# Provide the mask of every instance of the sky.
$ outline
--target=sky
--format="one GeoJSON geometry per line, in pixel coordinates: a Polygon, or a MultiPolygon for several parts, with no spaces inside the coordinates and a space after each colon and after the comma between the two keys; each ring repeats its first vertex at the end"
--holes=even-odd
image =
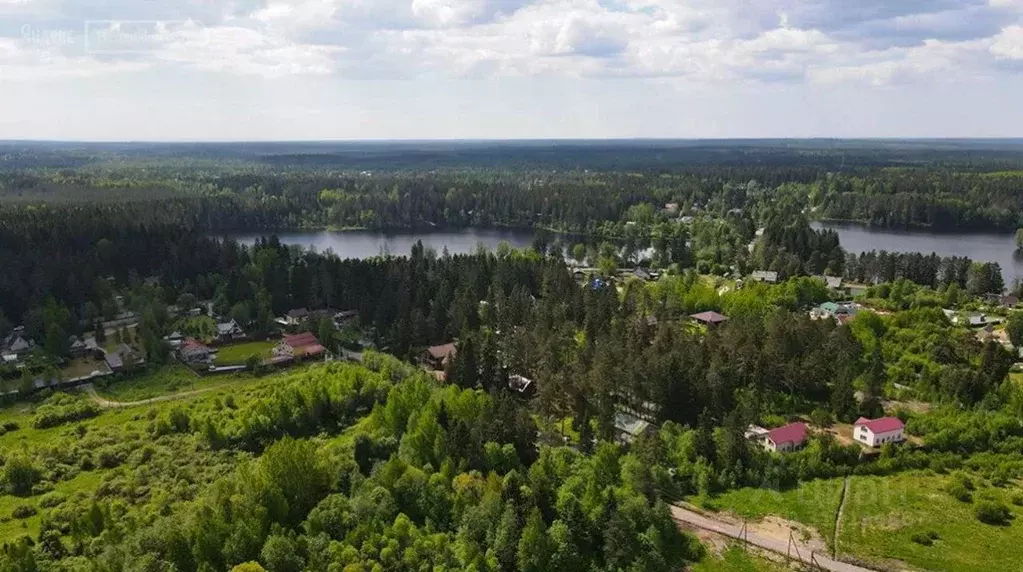
{"type": "Polygon", "coordinates": [[[0,139],[135,141],[582,138],[882,137],[1021,137],[1023,128],[1023,0],[0,0],[0,139]]]}

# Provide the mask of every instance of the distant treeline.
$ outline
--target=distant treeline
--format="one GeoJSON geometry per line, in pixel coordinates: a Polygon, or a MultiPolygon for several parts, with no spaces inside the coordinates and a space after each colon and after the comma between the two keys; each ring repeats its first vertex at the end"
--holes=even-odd
{"type": "MultiPolygon", "coordinates": [[[[734,209],[754,213],[781,203],[812,218],[862,221],[884,227],[923,227],[938,230],[1011,230],[1023,225],[1023,151],[1016,160],[1003,157],[1005,150],[978,155],[971,160],[940,160],[937,150],[929,159],[895,161],[904,151],[893,151],[876,162],[821,149],[811,160],[788,149],[739,147],[720,150],[717,160],[706,158],[675,159],[667,149],[660,155],[645,147],[622,149],[617,161],[601,147],[558,149],[511,148],[512,153],[543,154],[529,160],[499,159],[485,166],[472,159],[462,167],[417,168],[417,149],[400,158],[388,147],[377,152],[392,159],[376,168],[377,154],[363,153],[364,164],[354,160],[331,163],[335,155],[259,155],[217,160],[218,155],[174,156],[137,151],[115,164],[111,155],[98,154],[91,163],[78,161],[78,151],[46,151],[68,160],[43,169],[14,152],[0,160],[0,201],[8,203],[51,201],[132,201],[146,199],[190,198],[190,214],[207,230],[317,227],[405,228],[487,226],[551,227],[574,232],[589,232],[602,222],[624,220],[630,208],[647,203],[657,208],[676,203],[681,214],[709,212],[721,215],[734,209]],[[587,149],[586,160],[572,158],[578,149],[587,149]],[[635,154],[643,159],[633,166],[628,159],[635,154]]],[[[496,150],[471,148],[450,152],[495,155],[496,150]]],[[[692,147],[672,152],[697,153],[692,147]]]]}

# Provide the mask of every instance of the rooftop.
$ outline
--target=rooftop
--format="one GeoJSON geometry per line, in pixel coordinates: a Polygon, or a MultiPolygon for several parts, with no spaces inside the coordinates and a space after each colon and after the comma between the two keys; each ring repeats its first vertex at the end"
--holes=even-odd
{"type": "Polygon", "coordinates": [[[863,426],[867,427],[872,433],[881,433],[904,429],[905,425],[901,420],[895,417],[884,417],[872,420],[861,417],[853,424],[858,427],[863,426]]]}
{"type": "Polygon", "coordinates": [[[714,311],[706,311],[689,316],[694,320],[708,324],[717,324],[722,323],[728,320],[728,317],[714,311]]]}
{"type": "Polygon", "coordinates": [[[768,431],[767,437],[777,445],[784,443],[790,443],[799,444],[806,440],[807,432],[807,425],[804,423],[793,423],[768,431]]]}

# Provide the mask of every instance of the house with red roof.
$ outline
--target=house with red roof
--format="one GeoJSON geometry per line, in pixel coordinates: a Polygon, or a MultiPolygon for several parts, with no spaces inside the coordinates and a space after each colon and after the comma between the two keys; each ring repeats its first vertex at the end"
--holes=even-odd
{"type": "Polygon", "coordinates": [[[304,332],[292,335],[284,335],[273,351],[273,357],[271,361],[276,363],[288,361],[321,356],[326,352],[326,348],[322,346],[316,337],[311,332],[304,332]]]}
{"type": "Polygon", "coordinates": [[[760,441],[765,448],[771,451],[778,452],[789,452],[800,448],[804,446],[806,442],[808,434],[808,426],[804,423],[793,423],[767,431],[760,437],[760,441]]]}
{"type": "Polygon", "coordinates": [[[895,417],[884,417],[873,420],[861,417],[854,423],[854,439],[870,447],[878,447],[887,443],[899,443],[905,441],[905,424],[899,419],[895,417]]]}

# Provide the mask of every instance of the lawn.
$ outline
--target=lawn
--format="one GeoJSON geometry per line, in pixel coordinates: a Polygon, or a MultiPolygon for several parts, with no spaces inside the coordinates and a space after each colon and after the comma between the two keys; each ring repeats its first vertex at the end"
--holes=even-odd
{"type": "Polygon", "coordinates": [[[116,401],[135,401],[147,399],[163,395],[198,389],[203,385],[204,380],[186,367],[178,365],[174,365],[148,371],[112,382],[105,386],[97,386],[98,392],[105,398],[116,401]]]}
{"type": "Polygon", "coordinates": [[[89,375],[96,370],[105,373],[110,371],[104,360],[97,360],[90,357],[71,360],[61,371],[63,379],[73,379],[89,375]]]}
{"type": "Polygon", "coordinates": [[[264,359],[270,356],[271,350],[275,347],[275,343],[271,341],[257,341],[218,347],[215,365],[239,365],[244,364],[251,355],[256,355],[264,359]]]}
{"type": "Polygon", "coordinates": [[[695,499],[696,503],[708,508],[729,512],[745,518],[758,519],[772,515],[803,523],[815,529],[830,545],[833,541],[834,521],[841,498],[842,478],[814,480],[783,492],[766,488],[746,488],[727,492],[709,499],[695,499]]]}
{"type": "MultiPolygon", "coordinates": [[[[936,572],[979,570],[990,572],[1020,571],[1018,549],[1023,543],[1023,508],[1011,505],[1012,496],[1023,493],[1016,484],[1002,489],[985,485],[980,477],[971,477],[977,485],[973,503],[962,503],[944,491],[951,477],[926,471],[914,471],[888,476],[854,476],[850,480],[838,541],[839,555],[878,565],[899,568],[901,562],[913,567],[936,572]],[[997,499],[1008,505],[1017,518],[1007,526],[994,526],[981,523],[975,517],[975,504],[985,498],[997,499]],[[929,547],[914,542],[911,537],[916,534],[936,533],[938,539],[929,547]]],[[[703,504],[749,518],[775,515],[803,523],[816,529],[829,543],[833,543],[833,521],[839,501],[842,479],[813,481],[784,492],[748,488],[729,492],[710,499],[694,499],[703,504]]]]}
{"type": "Polygon", "coordinates": [[[951,477],[922,472],[912,472],[886,477],[855,477],[851,480],[840,537],[840,551],[848,551],[865,560],[878,562],[886,558],[895,558],[915,566],[934,571],[984,570],[991,572],[1020,570],[1019,548],[1023,543],[1023,510],[1010,504],[1009,498],[1020,491],[1015,487],[999,488],[982,486],[979,478],[973,477],[979,488],[973,493],[974,503],[961,503],[943,490],[951,477]],[[974,517],[975,503],[985,497],[999,499],[1009,505],[1018,518],[1009,525],[1003,527],[983,524],[974,517]],[[939,536],[932,546],[925,547],[910,540],[913,533],[935,532],[939,536]]]}
{"type": "Polygon", "coordinates": [[[732,546],[719,555],[709,554],[701,561],[691,567],[691,572],[782,572],[790,569],[783,565],[755,555],[745,553],[742,549],[736,546],[732,546]]]}

